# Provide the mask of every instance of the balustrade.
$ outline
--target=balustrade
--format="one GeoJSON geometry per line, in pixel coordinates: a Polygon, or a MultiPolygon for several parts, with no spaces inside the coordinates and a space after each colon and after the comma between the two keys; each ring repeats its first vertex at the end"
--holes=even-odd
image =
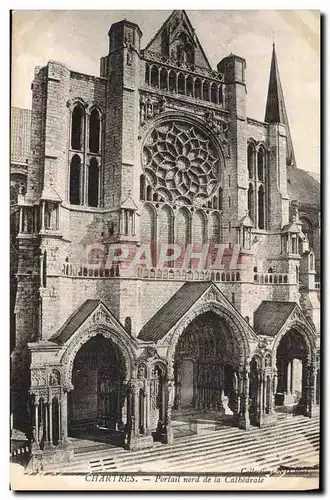
{"type": "MultiPolygon", "coordinates": [[[[209,79],[203,75],[197,76],[187,72],[180,68],[175,69],[150,62],[146,62],[145,81],[146,85],[164,91],[180,95],[184,95],[192,98],[207,101],[225,108],[225,98],[223,81],[223,75],[216,72],[212,72],[209,79]]],[[[193,69],[187,67],[188,70],[193,71],[193,69]]],[[[194,72],[198,69],[194,66],[194,72]]]]}
{"type": "Polygon", "coordinates": [[[254,273],[254,281],[255,283],[264,284],[288,284],[289,280],[289,275],[284,273],[254,273]]]}

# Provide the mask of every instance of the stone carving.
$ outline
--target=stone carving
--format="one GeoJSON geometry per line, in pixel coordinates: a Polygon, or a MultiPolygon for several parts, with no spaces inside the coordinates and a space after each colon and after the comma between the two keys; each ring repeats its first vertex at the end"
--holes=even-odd
{"type": "Polygon", "coordinates": [[[213,301],[218,300],[218,294],[214,289],[210,289],[204,296],[204,299],[207,301],[213,301]]]}
{"type": "Polygon", "coordinates": [[[223,409],[225,415],[233,415],[233,411],[229,408],[229,400],[228,396],[225,395],[223,390],[222,389],[221,397],[221,401],[223,409]]]}
{"type": "Polygon", "coordinates": [[[130,44],[127,51],[127,57],[126,59],[127,65],[132,65],[133,57],[133,48],[131,44],[130,44]]]}
{"type": "Polygon", "coordinates": [[[166,111],[167,107],[167,102],[166,97],[162,96],[155,100],[145,96],[141,96],[140,101],[140,122],[142,126],[148,119],[151,119],[166,111]]]}
{"type": "Polygon", "coordinates": [[[168,408],[172,408],[173,404],[174,404],[175,390],[175,385],[174,380],[169,380],[168,383],[168,408]]]}
{"type": "Polygon", "coordinates": [[[270,355],[266,355],[265,358],[265,368],[270,367],[271,365],[271,357],[270,355]]]}
{"type": "Polygon", "coordinates": [[[146,376],[146,366],[144,364],[140,364],[138,367],[137,374],[137,378],[140,379],[144,379],[146,376]]]}
{"type": "Polygon", "coordinates": [[[148,181],[165,201],[192,204],[196,202],[204,202],[213,195],[220,185],[220,164],[217,151],[209,138],[197,127],[179,121],[163,123],[154,128],[147,138],[144,145],[142,162],[148,181]]]}
{"type": "Polygon", "coordinates": [[[32,369],[31,372],[31,385],[32,387],[41,386],[46,386],[47,382],[46,381],[46,377],[45,370],[41,368],[36,368],[38,369],[32,369]]]}
{"type": "Polygon", "coordinates": [[[60,374],[58,370],[55,369],[50,373],[49,378],[49,385],[52,386],[56,386],[60,385],[60,374]]]}
{"type": "Polygon", "coordinates": [[[92,321],[95,323],[107,323],[108,321],[108,316],[104,309],[101,308],[97,310],[92,317],[92,321]]]}

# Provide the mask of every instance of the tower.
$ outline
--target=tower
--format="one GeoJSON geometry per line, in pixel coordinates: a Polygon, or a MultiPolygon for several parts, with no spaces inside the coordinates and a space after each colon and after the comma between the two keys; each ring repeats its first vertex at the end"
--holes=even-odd
{"type": "Polygon", "coordinates": [[[139,28],[136,24],[125,20],[112,25],[109,31],[109,52],[107,62],[107,95],[105,129],[104,190],[104,207],[113,209],[111,220],[113,231],[113,235],[119,241],[136,240],[136,223],[135,219],[139,193],[139,177],[137,172],[136,163],[138,155],[137,146],[139,108],[140,55],[140,41],[142,34],[139,28]]]}
{"type": "Polygon", "coordinates": [[[279,73],[275,48],[275,44],[273,44],[273,48],[270,72],[267,101],[266,105],[265,120],[269,125],[269,227],[270,230],[278,230],[289,222],[289,199],[287,189],[287,165],[295,162],[294,154],[290,131],[279,73]]]}

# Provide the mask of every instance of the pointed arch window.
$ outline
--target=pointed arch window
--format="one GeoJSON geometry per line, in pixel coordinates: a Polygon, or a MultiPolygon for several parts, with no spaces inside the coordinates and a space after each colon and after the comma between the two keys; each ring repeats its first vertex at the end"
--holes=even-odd
{"type": "Polygon", "coordinates": [[[202,97],[202,84],[200,79],[198,78],[196,78],[195,83],[195,97],[199,99],[203,98],[202,97]]]}
{"type": "Polygon", "coordinates": [[[261,185],[258,190],[258,223],[259,229],[265,229],[265,216],[264,189],[263,185],[261,185]]]}
{"type": "Polygon", "coordinates": [[[73,105],[70,120],[71,125],[70,136],[70,146],[68,176],[68,199],[71,205],[84,205],[92,207],[98,207],[100,203],[100,171],[102,163],[101,155],[102,145],[102,115],[98,104],[93,104],[92,108],[90,113],[85,113],[85,107],[87,107],[87,103],[82,104],[82,99],[79,98],[77,103],[73,105]],[[77,154],[78,150],[82,154],[77,154]]]}
{"type": "Polygon", "coordinates": [[[204,82],[203,87],[203,100],[207,101],[211,100],[209,98],[209,84],[206,80],[206,82],[204,82]]]}
{"type": "Polygon", "coordinates": [[[254,212],[254,191],[252,183],[249,184],[248,195],[248,207],[249,215],[252,221],[254,222],[255,215],[254,212]]]}
{"type": "Polygon", "coordinates": [[[247,153],[247,161],[248,173],[249,179],[254,179],[254,148],[253,144],[249,144],[248,146],[247,153]]]}
{"type": "Polygon", "coordinates": [[[218,102],[218,91],[217,87],[215,83],[211,84],[211,102],[217,104],[218,102]]]}
{"type": "Polygon", "coordinates": [[[151,71],[151,86],[156,87],[158,87],[159,83],[159,71],[157,67],[156,66],[152,66],[151,71]]]}
{"type": "Polygon", "coordinates": [[[140,177],[140,200],[144,201],[145,199],[145,193],[146,183],[145,176],[143,173],[140,177]]]}
{"type": "Polygon", "coordinates": [[[183,74],[181,72],[178,76],[178,93],[181,94],[185,94],[185,78],[183,74]]]}
{"type": "Polygon", "coordinates": [[[88,205],[92,207],[97,207],[99,202],[99,168],[98,161],[95,157],[91,157],[88,169],[88,205]]]}
{"type": "Polygon", "coordinates": [[[218,88],[218,100],[219,104],[223,105],[224,99],[223,92],[223,88],[221,84],[218,88]]]}
{"type": "Polygon", "coordinates": [[[190,96],[194,96],[194,92],[193,87],[194,87],[193,82],[193,77],[190,75],[189,75],[186,80],[186,85],[187,95],[190,96]]]}
{"type": "Polygon", "coordinates": [[[90,115],[89,126],[89,148],[90,152],[95,153],[99,153],[100,147],[100,115],[97,109],[93,109],[93,110],[90,115]]]}
{"type": "Polygon", "coordinates": [[[79,205],[81,202],[81,160],[78,155],[74,155],[71,161],[70,168],[70,203],[73,205],[79,205]]]}
{"type": "Polygon", "coordinates": [[[74,108],[72,113],[71,132],[71,148],[77,150],[82,150],[83,146],[83,139],[84,117],[84,111],[81,105],[77,104],[74,108]]]}
{"type": "Polygon", "coordinates": [[[263,182],[265,178],[265,149],[261,146],[258,151],[257,158],[257,165],[258,181],[263,182]]]}
{"type": "Polygon", "coordinates": [[[169,75],[169,90],[173,92],[176,92],[176,74],[174,70],[170,70],[169,75]]]}
{"type": "Polygon", "coordinates": [[[168,84],[168,73],[166,69],[164,68],[163,67],[160,71],[160,89],[163,90],[167,90],[168,84]]]}

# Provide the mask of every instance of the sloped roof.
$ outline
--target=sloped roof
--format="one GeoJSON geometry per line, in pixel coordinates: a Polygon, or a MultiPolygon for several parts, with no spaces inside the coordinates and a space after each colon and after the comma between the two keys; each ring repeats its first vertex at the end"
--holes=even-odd
{"type": "MultiPolygon", "coordinates": [[[[108,310],[111,315],[116,319],[111,311],[110,307],[105,301],[97,299],[87,299],[68,319],[62,326],[49,340],[54,342],[58,344],[64,344],[76,331],[80,327],[99,305],[99,304],[103,304],[108,310]]],[[[118,320],[116,320],[119,324],[118,320]]]]}
{"type": "Polygon", "coordinates": [[[270,123],[280,123],[285,125],[287,137],[287,164],[296,166],[296,163],[293,146],[285,103],[279,72],[275,48],[275,44],[273,42],[273,48],[269,82],[265,116],[265,122],[270,123]]]}
{"type": "Polygon", "coordinates": [[[12,162],[16,161],[25,163],[30,155],[31,124],[31,110],[27,109],[12,107],[11,110],[11,160],[12,162]]]}
{"type": "Polygon", "coordinates": [[[254,330],[260,335],[265,335],[275,337],[293,311],[298,306],[296,302],[263,301],[255,312],[254,315],[254,330]]]}
{"type": "Polygon", "coordinates": [[[320,183],[306,171],[301,169],[296,168],[288,165],[287,172],[287,182],[288,194],[291,201],[296,201],[300,204],[313,205],[320,205],[320,183]]]}
{"type": "Polygon", "coordinates": [[[41,198],[43,200],[60,202],[61,204],[62,200],[61,198],[55,189],[51,186],[45,186],[45,187],[43,190],[41,198]]]}
{"type": "Polygon", "coordinates": [[[176,17],[181,16],[181,24],[182,28],[186,27],[185,31],[193,41],[195,45],[198,52],[197,63],[195,60],[195,64],[210,70],[212,69],[201,44],[189,19],[185,11],[186,10],[174,10],[159,29],[154,36],[150,41],[145,48],[145,50],[149,50],[153,52],[160,52],[164,55],[168,55],[163,52],[164,42],[164,36],[167,36],[168,28],[176,17]]]}
{"type": "Polygon", "coordinates": [[[129,196],[122,202],[121,207],[122,209],[137,210],[138,207],[137,206],[134,201],[131,197],[132,196],[129,196]]]}
{"type": "Polygon", "coordinates": [[[149,341],[156,341],[161,339],[179,320],[193,305],[204,292],[213,284],[210,282],[186,282],[170,299],[143,327],[138,336],[139,339],[149,341]]]}

